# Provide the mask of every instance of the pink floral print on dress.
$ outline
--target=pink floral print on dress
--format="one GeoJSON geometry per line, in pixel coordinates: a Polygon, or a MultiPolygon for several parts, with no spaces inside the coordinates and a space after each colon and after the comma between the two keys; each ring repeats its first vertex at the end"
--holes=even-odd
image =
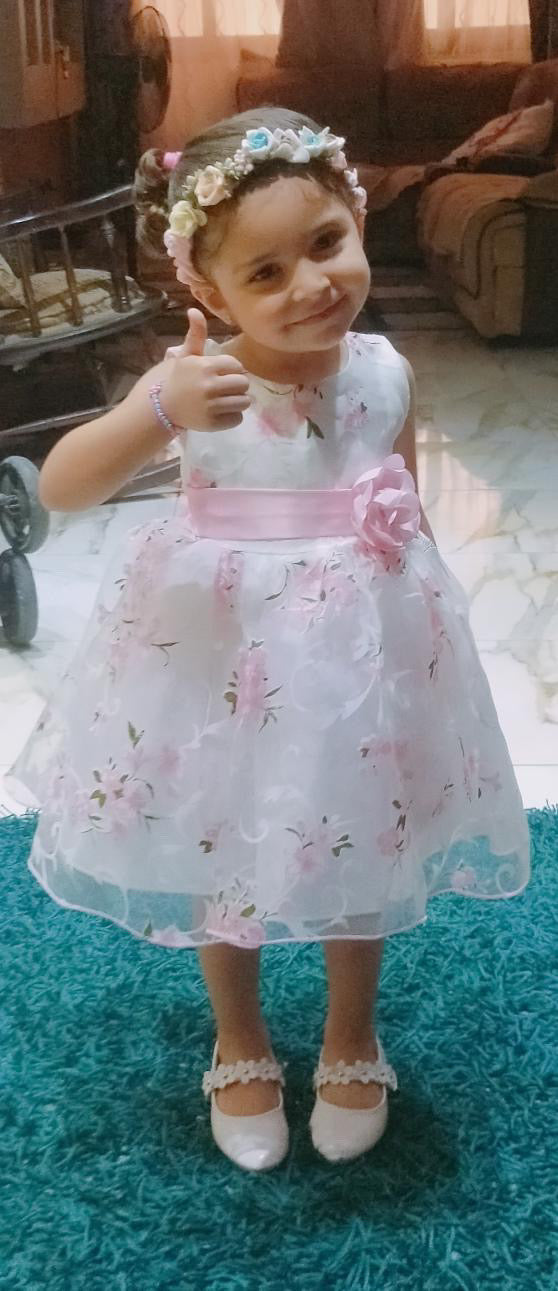
{"type": "Polygon", "coordinates": [[[281,407],[275,407],[271,405],[261,407],[258,411],[258,426],[261,432],[265,437],[270,438],[276,437],[283,438],[291,438],[295,429],[286,409],[281,410],[281,407]]]}
{"type": "Polygon", "coordinates": [[[190,470],[189,476],[187,482],[188,487],[195,488],[213,488],[217,487],[216,481],[212,479],[199,467],[195,467],[190,470]]]}
{"type": "Polygon", "coordinates": [[[181,930],[175,925],[169,925],[163,929],[154,928],[149,923],[145,928],[143,934],[147,939],[151,940],[154,944],[169,948],[182,948],[191,945],[191,937],[186,933],[181,930]]]}
{"type": "Polygon", "coordinates": [[[214,583],[215,596],[218,604],[225,610],[232,611],[237,607],[242,584],[244,565],[244,557],[241,551],[225,549],[219,557],[214,583]]]}
{"type": "Polygon", "coordinates": [[[367,764],[376,776],[379,772],[381,759],[393,757],[402,779],[408,782],[414,778],[414,773],[409,764],[411,757],[411,747],[408,740],[386,740],[373,736],[369,736],[361,741],[359,746],[362,759],[367,761],[367,764]]]}
{"type": "Polygon", "coordinates": [[[398,811],[397,821],[394,825],[376,836],[376,841],[381,855],[397,861],[409,847],[410,837],[408,826],[408,813],[412,803],[408,803],[405,809],[396,798],[391,805],[398,811]]]}
{"type": "Polygon", "coordinates": [[[343,428],[346,433],[356,433],[361,430],[366,426],[368,415],[368,408],[361,392],[349,394],[346,399],[347,409],[343,417],[343,428]]]}
{"type": "Polygon", "coordinates": [[[258,948],[265,940],[265,925],[256,913],[256,907],[241,883],[237,880],[227,894],[220,892],[216,900],[212,903],[206,919],[206,931],[217,938],[245,948],[258,948]]]}
{"type": "Polygon", "coordinates": [[[443,651],[448,650],[453,654],[454,648],[446,628],[444,617],[442,613],[443,598],[441,590],[433,582],[429,577],[421,580],[425,600],[429,613],[429,621],[432,637],[433,653],[428,666],[428,673],[430,681],[436,684],[438,680],[440,660],[443,651]]]}
{"type": "Polygon", "coordinates": [[[268,700],[275,696],[283,687],[277,686],[268,691],[267,656],[262,642],[253,642],[249,648],[243,647],[239,653],[237,667],[233,672],[229,687],[224,697],[231,706],[233,716],[242,721],[251,718],[261,719],[261,731],[270,720],[277,721],[276,713],[279,706],[268,705],[268,700]]]}
{"type": "Polygon", "coordinates": [[[334,555],[325,561],[319,561],[309,565],[304,562],[292,567],[289,606],[290,612],[301,621],[307,631],[329,611],[340,612],[354,604],[358,594],[354,581],[343,568],[339,558],[334,555]]]}
{"type": "Polygon", "coordinates": [[[286,828],[287,832],[299,839],[289,866],[289,876],[302,879],[312,879],[323,870],[332,858],[338,859],[343,851],[353,849],[349,832],[339,833],[343,827],[339,816],[328,817],[324,815],[319,824],[310,829],[304,822],[298,822],[296,826],[286,828]]]}
{"type": "Polygon", "coordinates": [[[206,925],[207,932],[218,938],[246,948],[257,948],[265,942],[265,929],[263,924],[235,912],[216,908],[211,918],[206,925]]]}

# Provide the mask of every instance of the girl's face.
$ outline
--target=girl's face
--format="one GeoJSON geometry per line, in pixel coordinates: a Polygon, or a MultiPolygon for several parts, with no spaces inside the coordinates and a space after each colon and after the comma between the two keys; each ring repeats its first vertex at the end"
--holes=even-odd
{"type": "Polygon", "coordinates": [[[295,177],[281,177],[263,189],[255,189],[243,198],[210,265],[212,283],[204,300],[215,313],[227,316],[249,337],[269,350],[295,352],[327,350],[340,341],[362,307],[369,293],[370,273],[354,216],[341,199],[312,180],[295,177]]]}

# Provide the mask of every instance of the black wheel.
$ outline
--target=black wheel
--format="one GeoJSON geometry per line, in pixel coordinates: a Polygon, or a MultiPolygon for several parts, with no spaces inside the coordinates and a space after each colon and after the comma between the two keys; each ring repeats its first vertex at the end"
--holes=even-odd
{"type": "Polygon", "coordinates": [[[0,617],[7,640],[12,644],[18,646],[28,645],[35,635],[38,623],[38,604],[35,584],[31,568],[25,556],[7,549],[0,554],[0,617]]]}
{"type": "Polygon", "coordinates": [[[49,515],[38,499],[38,484],[39,472],[33,463],[26,458],[18,456],[10,456],[0,463],[0,527],[7,541],[14,551],[19,553],[35,551],[41,547],[47,538],[49,530],[49,515]]]}

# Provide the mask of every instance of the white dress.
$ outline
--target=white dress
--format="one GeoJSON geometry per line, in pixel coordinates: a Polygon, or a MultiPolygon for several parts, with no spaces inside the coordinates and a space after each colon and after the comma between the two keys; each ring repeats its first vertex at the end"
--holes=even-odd
{"type": "MultiPolygon", "coordinates": [[[[42,808],[29,865],[42,886],[61,904],[103,915],[160,945],[194,947],[220,939],[251,947],[267,942],[383,937],[425,921],[428,898],[444,890],[485,899],[519,894],[530,878],[529,828],[506,745],[469,626],[467,596],[428,538],[420,532],[397,559],[369,559],[353,537],[280,541],[223,541],[195,537],[184,494],[173,516],[134,529],[103,583],[84,638],[67,673],[12,771],[27,802],[42,808]]],[[[240,427],[217,433],[191,432],[183,437],[183,481],[198,487],[350,488],[359,476],[389,456],[408,412],[409,388],[403,360],[384,337],[348,334],[342,370],[315,387],[276,385],[251,377],[252,404],[240,427]]]]}

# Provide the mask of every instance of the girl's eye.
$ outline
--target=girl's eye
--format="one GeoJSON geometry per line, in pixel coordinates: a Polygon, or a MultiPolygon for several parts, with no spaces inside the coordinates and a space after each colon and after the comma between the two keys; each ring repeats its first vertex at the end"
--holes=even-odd
{"type": "Polygon", "coordinates": [[[342,234],[336,230],[331,230],[323,234],[316,240],[315,247],[318,252],[332,249],[337,244],[340,242],[342,234]]]}
{"type": "MultiPolygon", "coordinates": [[[[318,237],[314,244],[314,252],[319,255],[331,251],[341,243],[344,234],[339,229],[332,229],[325,232],[318,237]]],[[[275,280],[281,274],[281,269],[279,265],[271,262],[262,266],[250,279],[250,283],[258,284],[267,283],[275,280]]]]}
{"type": "Polygon", "coordinates": [[[270,263],[261,267],[253,276],[250,281],[256,283],[269,281],[279,272],[278,267],[270,263]]]}

